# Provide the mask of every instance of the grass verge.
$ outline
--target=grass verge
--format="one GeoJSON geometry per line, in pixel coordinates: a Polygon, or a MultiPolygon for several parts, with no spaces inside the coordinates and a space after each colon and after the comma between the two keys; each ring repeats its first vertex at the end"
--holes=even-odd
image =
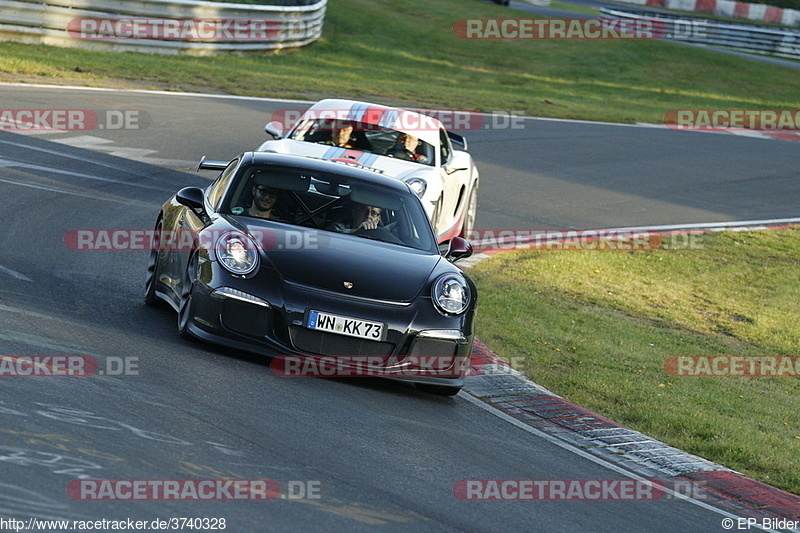
{"type": "Polygon", "coordinates": [[[788,491],[800,495],[800,416],[800,377],[677,377],[668,375],[663,364],[670,355],[800,355],[800,326],[795,317],[800,294],[800,228],[759,232],[704,234],[699,249],[622,252],[515,251],[498,255],[471,268],[469,272],[481,290],[476,332],[481,339],[531,378],[556,393],[634,429],[788,491]]]}
{"type": "Polygon", "coordinates": [[[324,96],[352,97],[390,103],[491,111],[496,110],[554,117],[625,122],[663,122],[666,111],[673,109],[800,109],[800,71],[660,41],[470,41],[458,39],[451,30],[456,19],[519,16],[505,8],[487,3],[453,0],[422,3],[412,0],[341,0],[329,3],[323,39],[299,50],[211,57],[175,57],[129,53],[115,53],[3,43],[0,58],[0,79],[107,85],[118,80],[140,87],[210,90],[235,94],[315,99],[324,96]]]}

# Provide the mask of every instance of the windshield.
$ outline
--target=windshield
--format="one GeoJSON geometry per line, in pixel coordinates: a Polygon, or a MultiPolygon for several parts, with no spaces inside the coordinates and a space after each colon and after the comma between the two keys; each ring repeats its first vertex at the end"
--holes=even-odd
{"type": "Polygon", "coordinates": [[[345,121],[326,119],[305,119],[299,123],[289,136],[290,139],[309,142],[318,143],[382,155],[410,161],[430,166],[435,164],[435,151],[433,146],[411,134],[371,124],[354,121],[345,121]]]}
{"type": "Polygon", "coordinates": [[[266,219],[287,224],[351,235],[355,238],[371,239],[438,253],[434,235],[419,199],[413,193],[400,191],[330,173],[286,167],[253,164],[240,168],[221,213],[266,219]]]}

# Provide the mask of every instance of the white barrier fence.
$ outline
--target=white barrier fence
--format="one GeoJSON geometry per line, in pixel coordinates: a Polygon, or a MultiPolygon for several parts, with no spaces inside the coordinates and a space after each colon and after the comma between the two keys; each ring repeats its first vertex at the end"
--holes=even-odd
{"type": "Polygon", "coordinates": [[[779,24],[785,26],[800,26],[800,11],[794,9],[782,8],[770,5],[730,0],[619,0],[644,7],[663,8],[674,10],[693,12],[698,15],[713,15],[731,18],[744,19],[755,22],[779,24]]]}
{"type": "Polygon", "coordinates": [[[753,53],[759,53],[795,59],[800,59],[800,31],[778,27],[748,25],[691,17],[685,17],[657,12],[632,12],[605,8],[600,10],[602,18],[621,18],[651,21],[662,24],[666,38],[695,43],[726,47],[753,53]]]}
{"type": "Polygon", "coordinates": [[[280,0],[282,5],[220,3],[194,0],[63,0],[32,1],[28,0],[0,0],[0,40],[111,51],[132,51],[171,54],[207,55],[225,52],[264,50],[303,46],[317,40],[321,35],[327,0],[299,0],[290,5],[288,0],[280,0]]]}

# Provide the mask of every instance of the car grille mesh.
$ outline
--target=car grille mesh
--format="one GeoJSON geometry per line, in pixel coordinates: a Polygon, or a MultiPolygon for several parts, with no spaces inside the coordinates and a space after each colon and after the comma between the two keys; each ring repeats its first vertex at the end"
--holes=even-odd
{"type": "Polygon", "coordinates": [[[418,356],[452,356],[456,355],[458,347],[457,343],[453,341],[438,339],[418,339],[415,340],[409,355],[418,356]]]}
{"type": "Polygon", "coordinates": [[[267,309],[262,307],[258,307],[252,304],[230,299],[226,299],[223,303],[221,318],[224,327],[239,333],[252,336],[263,336],[267,334],[271,331],[271,312],[267,309]]]}
{"type": "Polygon", "coordinates": [[[300,326],[291,326],[290,331],[291,341],[298,350],[313,354],[326,355],[359,356],[388,356],[392,354],[396,345],[392,343],[371,341],[325,332],[311,330],[300,326]]]}

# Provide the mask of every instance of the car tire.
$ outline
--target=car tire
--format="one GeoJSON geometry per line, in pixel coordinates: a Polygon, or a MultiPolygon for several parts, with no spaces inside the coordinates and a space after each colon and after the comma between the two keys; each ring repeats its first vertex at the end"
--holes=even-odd
{"type": "Polygon", "coordinates": [[[197,254],[192,254],[189,259],[183,281],[179,306],[177,324],[177,330],[180,337],[184,339],[194,339],[189,330],[189,326],[193,312],[193,299],[197,268],[197,254]]]}
{"type": "Polygon", "coordinates": [[[417,389],[423,392],[440,396],[453,396],[459,393],[462,387],[456,387],[443,385],[423,384],[416,384],[417,389]]]}
{"type": "Polygon", "coordinates": [[[161,243],[161,235],[163,227],[163,222],[160,217],[156,224],[151,243],[151,250],[149,256],[145,281],[144,302],[147,306],[162,307],[163,303],[156,293],[156,288],[159,272],[159,266],[161,243]]]}
{"type": "Polygon", "coordinates": [[[475,223],[477,215],[477,205],[478,183],[476,182],[472,187],[468,198],[465,210],[464,218],[460,235],[464,238],[469,239],[475,227],[475,223]]]}

